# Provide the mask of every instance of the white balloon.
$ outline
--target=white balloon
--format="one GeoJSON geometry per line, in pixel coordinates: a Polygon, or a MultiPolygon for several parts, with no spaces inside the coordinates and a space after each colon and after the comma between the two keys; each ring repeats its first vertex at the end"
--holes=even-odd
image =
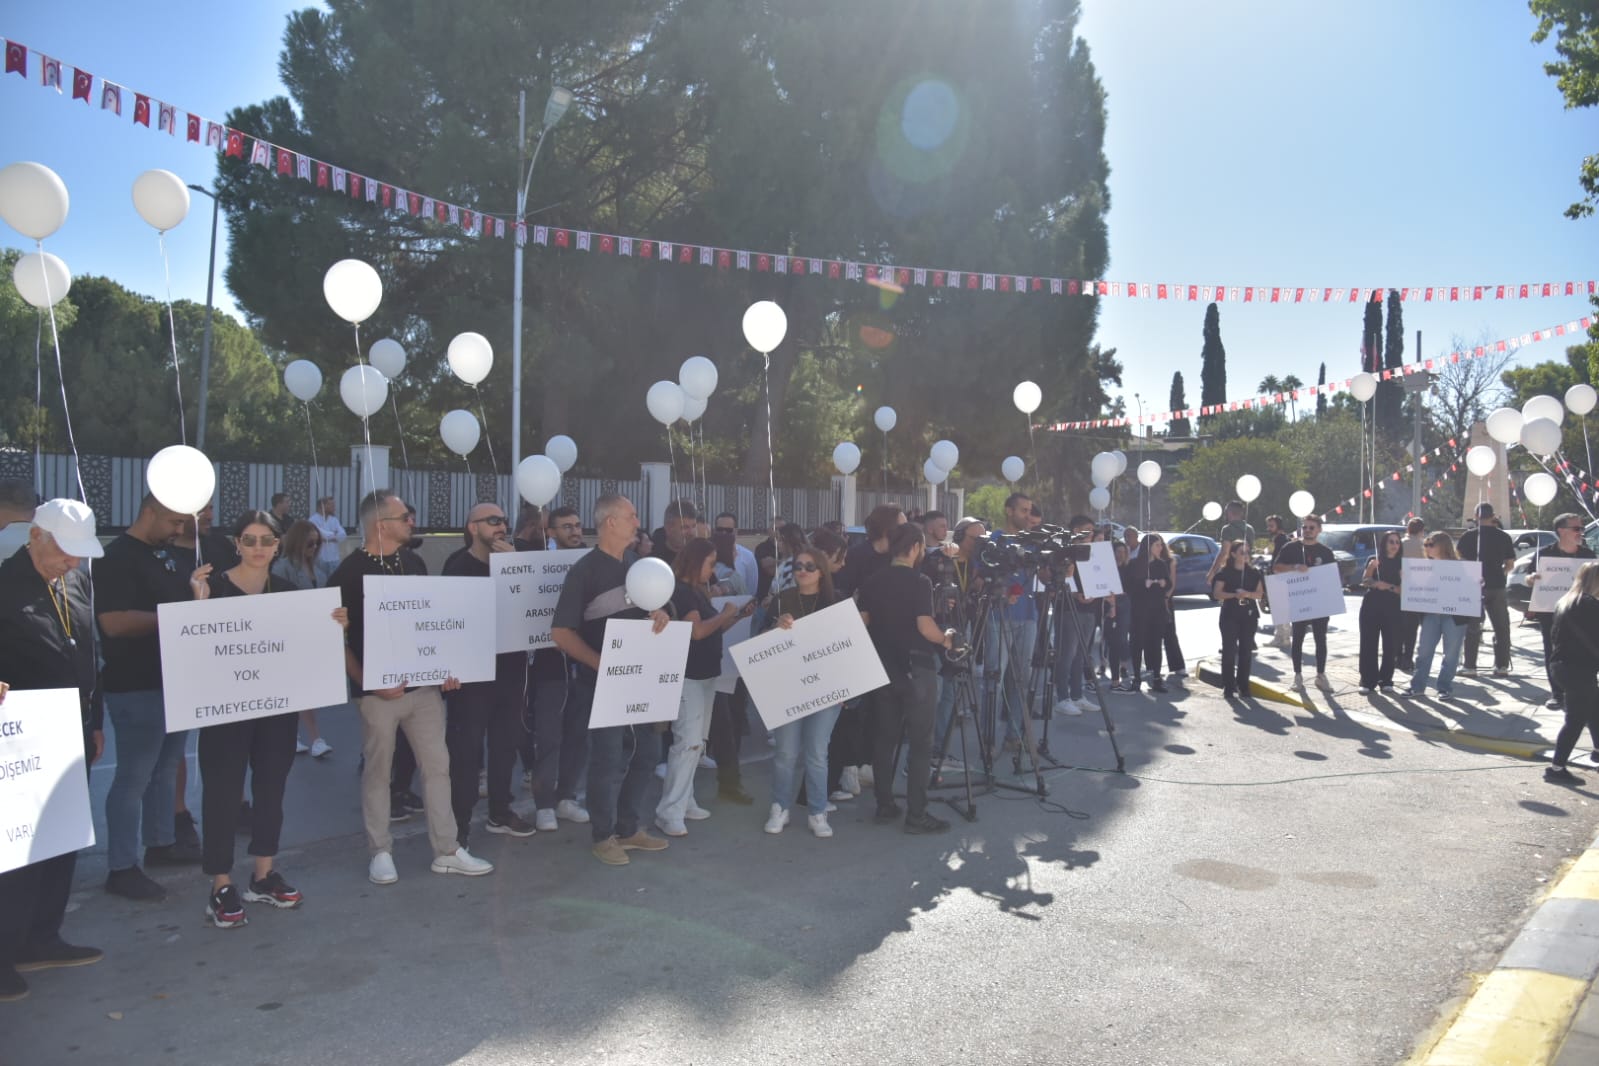
{"type": "Polygon", "coordinates": [[[1545,417],[1528,421],[1523,425],[1521,435],[1521,444],[1534,455],[1545,456],[1551,455],[1558,451],[1561,443],[1561,434],[1559,425],[1545,417]]]}
{"type": "Polygon", "coordinates": [[[718,383],[719,377],[715,364],[707,357],[698,355],[689,358],[680,366],[679,383],[686,395],[706,400],[714,391],[718,383]]]}
{"type": "Polygon", "coordinates": [[[304,403],[310,402],[319,392],[323,383],[323,376],[316,364],[304,359],[298,359],[289,363],[284,370],[284,382],[287,389],[296,399],[304,403]]]}
{"type": "Polygon", "coordinates": [[[1573,413],[1580,417],[1585,416],[1593,410],[1599,397],[1594,387],[1585,383],[1578,383],[1566,391],[1565,398],[1565,405],[1573,413]]]}
{"type": "Polygon", "coordinates": [[[448,411],[442,418],[440,424],[440,435],[447,448],[459,455],[466,456],[477,446],[481,436],[481,429],[476,418],[471,412],[461,409],[448,411]]]}
{"type": "Polygon", "coordinates": [[[34,240],[43,240],[59,229],[67,217],[70,201],[66,186],[54,171],[38,163],[17,162],[0,169],[0,215],[13,229],[34,240]]]}
{"type": "Polygon", "coordinates": [[[1108,488],[1101,486],[1097,486],[1088,493],[1088,501],[1091,508],[1098,511],[1102,511],[1110,505],[1110,494],[1108,488]]]}
{"type": "Polygon", "coordinates": [[[160,232],[171,230],[185,219],[190,209],[189,191],[182,179],[172,172],[161,169],[152,169],[141,173],[132,185],[132,196],[135,207],[142,219],[160,232]]]}
{"type": "Polygon", "coordinates": [[[1565,411],[1565,404],[1558,398],[1546,395],[1539,395],[1531,398],[1523,405],[1522,412],[1524,423],[1542,418],[1555,422],[1557,426],[1563,422],[1565,411]]]}
{"type": "Polygon", "coordinates": [[[1492,412],[1486,420],[1486,429],[1492,438],[1502,444],[1511,445],[1518,443],[1524,421],[1522,413],[1510,407],[1502,407],[1492,412]]]}
{"type": "Polygon", "coordinates": [[[628,569],[625,580],[625,587],[628,598],[636,607],[651,612],[663,607],[670,599],[675,589],[676,581],[671,567],[662,559],[652,556],[636,560],[628,569]]]}
{"type": "Polygon", "coordinates": [[[42,310],[64,299],[70,290],[72,279],[70,271],[61,259],[49,252],[31,252],[20,256],[13,270],[13,280],[20,296],[30,305],[42,310]]]}
{"type": "Polygon", "coordinates": [[[931,484],[937,485],[945,481],[949,473],[940,466],[930,457],[924,463],[923,473],[926,480],[931,484]]]}
{"type": "Polygon", "coordinates": [[[1465,460],[1469,471],[1479,477],[1487,476],[1497,465],[1497,455],[1495,449],[1486,445],[1475,445],[1467,451],[1465,460]]]}
{"type": "Polygon", "coordinates": [[[379,339],[368,351],[368,361],[390,381],[394,381],[403,373],[407,359],[407,353],[399,342],[390,338],[379,339]]]}
{"type": "Polygon", "coordinates": [[[146,479],[150,491],[162,505],[172,511],[188,515],[195,515],[212,501],[216,483],[215,470],[205,455],[196,449],[185,445],[173,445],[162,449],[151,458],[146,469],[146,479]]]}
{"type": "Polygon", "coordinates": [[[685,422],[692,423],[702,417],[708,407],[708,398],[695,396],[684,393],[684,409],[681,417],[685,422]]]}
{"type": "Polygon", "coordinates": [[[651,416],[664,425],[669,426],[682,416],[684,405],[684,395],[680,387],[674,382],[662,380],[653,384],[647,392],[646,405],[651,416]]]}
{"type": "Polygon", "coordinates": [[[1291,494],[1288,504],[1290,512],[1296,517],[1301,519],[1315,511],[1315,498],[1309,491],[1299,490],[1291,494]]]}
{"type": "Polygon", "coordinates": [[[1106,486],[1117,476],[1117,463],[1115,457],[1111,453],[1102,451],[1096,454],[1091,461],[1091,476],[1095,485],[1106,486]]]}
{"type": "Polygon", "coordinates": [[[556,435],[547,442],[543,453],[554,463],[560,474],[564,474],[574,466],[578,457],[578,449],[576,443],[571,437],[564,435],[556,435]]]}
{"type": "Polygon", "coordinates": [[[1137,470],[1137,478],[1140,484],[1146,487],[1152,487],[1160,481],[1163,471],[1160,465],[1151,459],[1141,462],[1137,470]]]}
{"type": "Polygon", "coordinates": [[[368,365],[357,365],[347,369],[341,377],[339,388],[341,397],[346,406],[359,417],[366,418],[381,409],[387,397],[388,382],[380,372],[368,365]]]}
{"type": "Polygon", "coordinates": [[[1020,457],[1012,455],[1004,459],[1001,466],[1002,476],[1009,482],[1015,482],[1021,480],[1025,473],[1026,468],[1024,460],[1020,457]]]}
{"type": "Polygon", "coordinates": [[[1223,515],[1223,509],[1221,504],[1215,501],[1209,501],[1202,507],[1202,514],[1205,520],[1210,521],[1216,521],[1223,515]]]}
{"type": "Polygon", "coordinates": [[[851,442],[846,441],[838,444],[833,451],[833,459],[836,469],[843,475],[850,475],[858,468],[861,460],[861,452],[858,446],[851,442]]]}
{"type": "Polygon", "coordinates": [[[1247,474],[1240,477],[1235,484],[1235,489],[1240,500],[1246,503],[1252,502],[1260,495],[1262,488],[1259,478],[1252,474],[1247,474]]]}
{"type": "Polygon", "coordinates": [[[557,497],[561,489],[562,473],[556,461],[547,455],[532,455],[523,459],[516,469],[515,480],[519,492],[528,503],[541,507],[557,497]]]}
{"type": "Polygon", "coordinates": [[[1363,403],[1371,399],[1377,389],[1377,381],[1373,374],[1366,372],[1360,372],[1351,379],[1350,386],[1350,392],[1357,401],[1363,403]]]}
{"type": "Polygon", "coordinates": [[[751,304],[743,316],[742,327],[745,339],[752,348],[763,353],[770,353],[780,344],[786,334],[787,326],[786,314],[776,302],[762,300],[751,304]]]}
{"type": "Polygon", "coordinates": [[[1558,493],[1558,483],[1550,474],[1540,471],[1529,476],[1525,481],[1523,487],[1523,494],[1528,501],[1539,507],[1545,506],[1553,500],[1558,493]]]}
{"type": "Polygon", "coordinates": [[[930,459],[946,472],[952,471],[959,461],[959,451],[957,446],[952,442],[946,439],[942,439],[934,443],[930,451],[930,459]]]}
{"type": "Polygon", "coordinates": [[[1128,464],[1128,459],[1125,453],[1118,448],[1110,453],[1116,458],[1118,466],[1116,476],[1120,476],[1126,471],[1128,464]]]}
{"type": "Polygon", "coordinates": [[[365,262],[354,259],[344,259],[334,263],[325,273],[323,285],[326,302],[340,318],[355,324],[365,321],[378,307],[382,298],[382,282],[375,269],[365,262]]]}
{"type": "Polygon", "coordinates": [[[466,384],[476,385],[485,379],[491,369],[493,361],[492,347],[486,338],[479,333],[468,331],[457,335],[450,342],[447,349],[447,361],[453,373],[466,384]]]}
{"type": "Polygon", "coordinates": [[[888,406],[881,406],[874,412],[874,423],[879,430],[884,433],[890,432],[895,426],[897,422],[897,415],[894,409],[888,406]]]}
{"type": "Polygon", "coordinates": [[[1036,411],[1041,404],[1042,396],[1040,387],[1032,381],[1023,381],[1017,385],[1013,391],[1013,403],[1020,412],[1030,415],[1036,411]]]}

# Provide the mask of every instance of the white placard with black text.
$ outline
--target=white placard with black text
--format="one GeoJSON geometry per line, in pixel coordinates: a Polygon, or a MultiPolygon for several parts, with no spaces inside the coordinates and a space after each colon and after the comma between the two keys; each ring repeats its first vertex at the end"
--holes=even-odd
{"type": "Polygon", "coordinates": [[[661,633],[653,633],[653,621],[612,619],[607,622],[590,718],[590,729],[676,720],[679,710],[686,663],[693,626],[687,622],[669,622],[661,633]]]}
{"type": "MultiPolygon", "coordinates": [[[[716,684],[717,692],[730,694],[735,691],[739,676],[737,668],[731,654],[731,646],[747,639],[752,635],[753,617],[742,617],[735,622],[723,632],[723,651],[721,671],[716,684]]],[[[728,603],[741,609],[753,598],[749,596],[728,596],[724,597],[713,597],[711,601],[714,608],[720,613],[728,603]]]]}
{"type": "Polygon", "coordinates": [[[1587,559],[1539,556],[1536,573],[1540,575],[1538,580],[1531,585],[1530,611],[1540,613],[1553,613],[1560,598],[1571,588],[1577,572],[1587,559]]]}
{"type": "Polygon", "coordinates": [[[1404,558],[1402,562],[1401,609],[1406,612],[1476,618],[1482,614],[1481,565],[1479,561],[1404,558]]]}
{"type": "Polygon", "coordinates": [[[774,629],[731,648],[732,655],[766,727],[770,730],[889,684],[889,679],[854,602],[846,600],[796,621],[790,630],[774,629]]]}
{"type": "Polygon", "coordinates": [[[554,647],[551,632],[552,617],[567,572],[576,561],[588,553],[590,549],[569,549],[553,551],[496,552],[489,555],[490,577],[494,583],[497,624],[496,651],[502,653],[539,650],[554,647]]]}
{"type": "Polygon", "coordinates": [[[1301,572],[1295,571],[1267,575],[1265,581],[1273,621],[1278,624],[1308,621],[1347,613],[1337,565],[1322,564],[1301,572]]]}
{"type": "Polygon", "coordinates": [[[363,682],[367,690],[438,685],[453,677],[464,683],[493,680],[495,673],[495,614],[488,586],[478,577],[393,576],[367,574],[364,578],[363,682]]]}
{"type": "Polygon", "coordinates": [[[348,697],[344,653],[344,633],[331,614],[342,605],[337,588],[317,589],[159,604],[158,615],[166,728],[168,733],[345,703],[348,697]]]}
{"type": "Polygon", "coordinates": [[[1095,541],[1088,544],[1089,556],[1087,560],[1077,563],[1077,571],[1080,576],[1084,595],[1091,599],[1124,594],[1119,571],[1115,563],[1113,545],[1106,541],[1095,541]]]}
{"type": "Polygon", "coordinates": [[[79,693],[77,688],[11,691],[0,704],[0,812],[0,874],[95,844],[90,806],[79,693]]]}

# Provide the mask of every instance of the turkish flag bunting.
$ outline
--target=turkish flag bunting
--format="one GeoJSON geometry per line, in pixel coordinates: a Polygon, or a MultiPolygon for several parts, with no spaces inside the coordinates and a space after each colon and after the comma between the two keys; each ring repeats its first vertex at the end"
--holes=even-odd
{"type": "Polygon", "coordinates": [[[328,188],[330,183],[331,169],[328,164],[318,161],[316,164],[316,172],[315,183],[317,188],[328,188]]]}
{"type": "Polygon", "coordinates": [[[87,104],[90,100],[93,79],[93,75],[83,69],[75,69],[74,73],[72,99],[81,99],[87,104]]]}
{"type": "Polygon", "coordinates": [[[10,73],[15,72],[26,78],[27,74],[27,48],[19,42],[13,41],[6,41],[5,72],[10,73]]]}
{"type": "Polygon", "coordinates": [[[615,239],[610,235],[601,235],[599,245],[599,250],[603,253],[613,253],[615,250],[615,239]]]}
{"type": "Polygon", "coordinates": [[[187,117],[186,134],[186,140],[190,142],[198,142],[200,139],[200,117],[190,113],[187,117]]]}
{"type": "Polygon", "coordinates": [[[244,158],[244,139],[242,133],[236,130],[229,129],[227,133],[225,153],[226,157],[233,157],[244,158]]]}
{"type": "Polygon", "coordinates": [[[291,174],[293,170],[293,154],[286,149],[278,148],[276,154],[276,172],[281,175],[291,174]]]}
{"type": "Polygon", "coordinates": [[[150,106],[151,102],[149,97],[143,94],[136,93],[133,115],[133,123],[143,125],[148,128],[150,124],[150,106]]]}

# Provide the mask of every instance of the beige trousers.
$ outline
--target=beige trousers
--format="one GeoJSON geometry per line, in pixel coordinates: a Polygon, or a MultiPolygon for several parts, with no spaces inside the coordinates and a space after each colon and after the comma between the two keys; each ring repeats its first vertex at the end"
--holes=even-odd
{"type": "Polygon", "coordinates": [[[362,723],[364,766],[361,784],[363,818],[371,854],[393,850],[390,828],[390,776],[398,729],[403,729],[416,758],[430,839],[435,856],[453,854],[458,848],[456,821],[451,807],[449,765],[445,739],[445,706],[438,687],[430,686],[409,691],[394,701],[366,694],[357,701],[362,723]]]}

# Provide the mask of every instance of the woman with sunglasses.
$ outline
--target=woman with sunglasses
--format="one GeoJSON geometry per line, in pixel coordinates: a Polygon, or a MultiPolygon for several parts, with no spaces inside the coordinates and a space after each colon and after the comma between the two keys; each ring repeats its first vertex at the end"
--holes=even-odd
{"type": "MultiPolygon", "coordinates": [[[[1404,692],[1405,696],[1418,697],[1424,694],[1431,670],[1433,657],[1441,641],[1443,647],[1443,658],[1437,679],[1437,691],[1440,698],[1452,698],[1452,682],[1459,664],[1468,625],[1473,619],[1434,613],[1424,613],[1418,638],[1415,666],[1409,687],[1404,692]]],[[[1448,533],[1440,530],[1428,535],[1424,543],[1426,558],[1436,560],[1459,560],[1454,542],[1448,533]]]]}
{"type": "Polygon", "coordinates": [[[1250,544],[1242,539],[1234,539],[1228,543],[1225,555],[1226,563],[1217,571],[1212,587],[1213,596],[1221,604],[1219,622],[1222,645],[1221,674],[1224,698],[1229,700],[1250,694],[1250,674],[1259,618],[1259,602],[1264,594],[1264,576],[1250,561],[1250,544]]]}
{"type": "MultiPolygon", "coordinates": [[[[299,891],[289,885],[274,865],[282,824],[284,787],[295,753],[296,715],[289,713],[210,726],[199,730],[198,761],[202,779],[203,869],[213,880],[205,915],[218,928],[232,928],[248,924],[240,894],[231,877],[234,835],[240,813],[239,800],[247,768],[250,773],[253,808],[249,854],[254,857],[254,874],[242,896],[243,901],[264,903],[284,910],[298,907],[303,900],[299,891]]],[[[234,540],[241,562],[225,571],[213,572],[205,585],[195,587],[199,599],[294,591],[294,587],[270,574],[279,539],[279,529],[273,516],[261,511],[247,511],[235,525],[234,540]]],[[[331,613],[340,626],[347,625],[348,613],[340,606],[331,613]]]]}
{"type": "MultiPolygon", "coordinates": [[[[312,590],[324,586],[327,572],[317,561],[325,540],[318,526],[307,520],[297,520],[291,526],[281,542],[279,556],[271,564],[271,577],[297,590],[312,590]]],[[[300,712],[299,720],[310,743],[296,739],[296,754],[308,753],[319,760],[331,753],[333,747],[320,735],[315,708],[300,712]]]]}
{"type": "Polygon", "coordinates": [[[1376,553],[1368,562],[1362,582],[1365,591],[1359,615],[1360,647],[1360,693],[1367,694],[1377,689],[1390,690],[1394,687],[1393,677],[1402,634],[1403,615],[1400,609],[1403,545],[1399,531],[1389,531],[1382,534],[1376,553]]]}
{"type": "Polygon", "coordinates": [[[1139,552],[1128,567],[1131,578],[1130,595],[1133,607],[1134,637],[1131,653],[1132,668],[1121,691],[1138,692],[1140,684],[1139,664],[1141,659],[1148,673],[1150,690],[1154,692],[1167,692],[1161,676],[1162,643],[1169,616],[1169,607],[1175,570],[1164,539],[1157,533],[1148,533],[1142,540],[1139,552]]]}

